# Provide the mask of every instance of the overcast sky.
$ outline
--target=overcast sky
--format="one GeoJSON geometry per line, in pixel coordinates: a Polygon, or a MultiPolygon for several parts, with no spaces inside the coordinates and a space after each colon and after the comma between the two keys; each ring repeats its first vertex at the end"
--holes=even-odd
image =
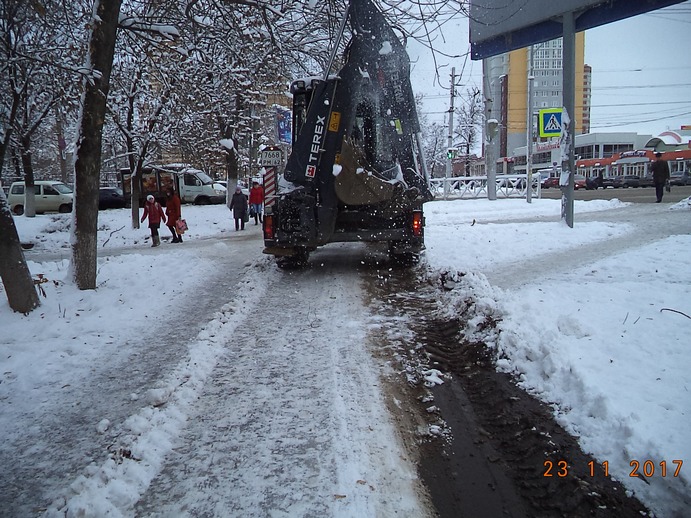
{"type": "MultiPolygon", "coordinates": [[[[688,54],[691,47],[691,0],[679,4],[586,31],[585,62],[593,68],[591,132],[625,131],[656,135],[668,129],[679,129],[682,124],[691,125],[691,59],[688,54]]],[[[425,111],[431,121],[445,122],[450,100],[449,91],[451,67],[455,67],[457,76],[457,92],[462,95],[469,87],[481,88],[482,62],[469,60],[468,19],[460,19],[448,25],[446,31],[448,52],[459,56],[454,58],[438,56],[439,78],[443,87],[435,80],[433,85],[434,65],[429,53],[415,50],[420,46],[413,46],[410,52],[413,63],[412,75],[414,91],[426,93],[425,111]]]]}

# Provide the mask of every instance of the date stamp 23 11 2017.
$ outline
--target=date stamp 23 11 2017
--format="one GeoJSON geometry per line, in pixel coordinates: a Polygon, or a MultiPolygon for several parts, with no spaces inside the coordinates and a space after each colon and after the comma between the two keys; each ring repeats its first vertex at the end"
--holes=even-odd
{"type": "MultiPolygon", "coordinates": [[[[664,477],[678,477],[680,473],[683,464],[683,460],[673,460],[669,462],[664,460],[657,462],[650,460],[634,460],[630,461],[629,465],[631,469],[629,473],[629,477],[642,477],[649,478],[657,476],[664,477]]],[[[562,459],[553,461],[548,459],[543,464],[545,469],[543,473],[543,477],[556,477],[563,478],[568,476],[571,468],[568,462],[562,459]]],[[[605,460],[600,463],[593,461],[587,462],[588,470],[584,473],[579,473],[580,476],[595,476],[595,471],[599,466],[603,470],[605,476],[609,476],[609,472],[610,462],[605,460]]]]}

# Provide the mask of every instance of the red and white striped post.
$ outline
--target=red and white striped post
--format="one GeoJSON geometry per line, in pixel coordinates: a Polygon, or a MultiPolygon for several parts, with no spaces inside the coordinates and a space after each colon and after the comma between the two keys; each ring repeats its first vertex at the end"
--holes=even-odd
{"type": "Polygon", "coordinates": [[[273,206],[275,203],[277,195],[276,168],[274,167],[267,167],[265,171],[263,179],[264,191],[264,207],[267,208],[273,206]]]}

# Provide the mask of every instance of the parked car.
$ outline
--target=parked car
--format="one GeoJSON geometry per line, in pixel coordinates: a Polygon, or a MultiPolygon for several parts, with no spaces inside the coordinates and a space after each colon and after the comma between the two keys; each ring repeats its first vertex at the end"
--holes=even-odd
{"type": "Polygon", "coordinates": [[[614,187],[614,177],[609,176],[611,177],[603,177],[602,180],[602,184],[601,186],[605,189],[609,187],[614,187]]]}
{"type": "Polygon", "coordinates": [[[677,186],[691,185],[691,174],[687,171],[676,171],[670,175],[670,185],[679,185],[677,186]]]}
{"type": "Polygon", "coordinates": [[[595,176],[586,179],[586,189],[591,190],[595,190],[599,188],[599,187],[603,187],[603,180],[602,176],[595,176]]]}
{"type": "MultiPolygon", "coordinates": [[[[71,212],[73,204],[73,191],[69,186],[59,181],[40,180],[34,182],[35,202],[35,209],[36,213],[53,212],[67,213],[71,212]]],[[[10,209],[14,215],[24,215],[25,207],[25,182],[15,182],[11,184],[7,198],[10,209]]]]}
{"type": "Polygon", "coordinates": [[[559,187],[559,177],[546,177],[542,182],[541,186],[542,188],[559,187]]]}
{"type": "Polygon", "coordinates": [[[615,176],[613,186],[616,188],[623,187],[621,188],[636,187],[640,187],[640,176],[632,175],[615,176]]]}
{"type": "Polygon", "coordinates": [[[112,208],[126,208],[127,202],[122,189],[115,187],[105,187],[99,189],[99,210],[102,210],[112,208]]]}
{"type": "MultiPolygon", "coordinates": [[[[247,196],[249,196],[249,188],[248,188],[243,184],[239,182],[238,183],[238,184],[241,188],[242,192],[247,196]]],[[[219,180],[213,185],[220,184],[225,189],[227,189],[227,181],[223,180],[219,180]]],[[[232,197],[232,192],[231,195],[232,197]]]]}
{"type": "Polygon", "coordinates": [[[587,187],[587,181],[585,176],[583,175],[578,174],[574,175],[574,188],[575,190],[582,189],[586,189],[587,187]]]}
{"type": "Polygon", "coordinates": [[[654,186],[653,178],[651,174],[646,174],[646,175],[640,178],[639,181],[639,186],[642,187],[650,187],[654,186]]]}
{"type": "Polygon", "coordinates": [[[227,188],[227,182],[223,181],[213,182],[213,187],[215,191],[224,193],[223,194],[223,196],[226,196],[227,188]]]}

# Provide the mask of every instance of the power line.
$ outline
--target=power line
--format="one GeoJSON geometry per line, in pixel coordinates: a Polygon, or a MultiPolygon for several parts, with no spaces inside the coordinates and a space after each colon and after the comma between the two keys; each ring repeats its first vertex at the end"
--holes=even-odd
{"type": "Polygon", "coordinates": [[[664,117],[654,118],[629,122],[613,123],[598,123],[598,124],[591,122],[590,126],[593,127],[604,127],[602,128],[617,126],[628,126],[652,122],[657,122],[673,118],[691,115],[691,111],[683,113],[677,115],[664,117]]]}

